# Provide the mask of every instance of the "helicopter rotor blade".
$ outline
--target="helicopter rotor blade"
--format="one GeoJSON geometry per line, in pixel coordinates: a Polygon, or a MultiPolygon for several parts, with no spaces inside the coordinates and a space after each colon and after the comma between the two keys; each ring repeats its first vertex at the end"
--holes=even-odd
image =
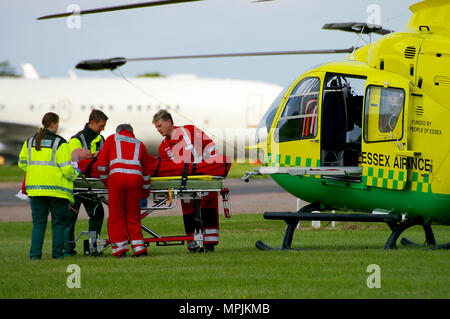
{"type": "Polygon", "coordinates": [[[356,22],[346,22],[342,23],[329,23],[324,25],[321,29],[330,30],[337,30],[356,33],[359,34],[363,33],[364,34],[368,34],[375,33],[381,35],[385,35],[395,32],[392,30],[385,29],[380,25],[372,24],[356,22]]]}
{"type": "Polygon", "coordinates": [[[349,53],[353,52],[354,48],[352,46],[351,48],[341,49],[310,50],[281,51],[254,52],[234,53],[217,54],[197,55],[168,56],[156,57],[151,57],[135,58],[125,59],[129,62],[142,61],[163,60],[184,59],[207,58],[239,57],[262,56],[292,55],[311,54],[322,54],[345,53],[349,53]]]}
{"type": "Polygon", "coordinates": [[[157,6],[173,4],[190,2],[199,1],[204,1],[202,0],[157,0],[159,1],[154,1],[139,3],[130,4],[99,8],[93,9],[83,10],[79,12],[68,12],[49,15],[43,16],[36,19],[41,20],[66,17],[73,15],[74,13],[78,15],[82,15],[99,13],[130,9],[133,9],[145,7],[157,6]]]}
{"type": "Polygon", "coordinates": [[[328,54],[351,53],[357,48],[354,47],[343,49],[331,49],[309,50],[279,51],[254,52],[234,53],[217,54],[195,55],[164,56],[158,57],[127,58],[122,57],[107,59],[86,60],[79,62],[76,66],[77,69],[94,71],[92,70],[103,70],[108,69],[113,70],[119,66],[123,65],[127,62],[148,61],[164,60],[187,59],[212,58],[237,57],[264,56],[293,55],[320,54],[328,54]]]}
{"type": "Polygon", "coordinates": [[[95,59],[80,61],[75,67],[76,69],[92,71],[104,70],[108,69],[113,70],[118,67],[123,65],[127,62],[126,58],[122,57],[115,57],[117,58],[103,59],[95,59]]]}

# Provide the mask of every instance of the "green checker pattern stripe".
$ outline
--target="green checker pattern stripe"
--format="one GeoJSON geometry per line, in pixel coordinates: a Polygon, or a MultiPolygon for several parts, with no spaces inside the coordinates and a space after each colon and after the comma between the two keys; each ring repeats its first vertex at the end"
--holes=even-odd
{"type": "MultiPolygon", "coordinates": [[[[274,156],[270,153],[268,153],[265,159],[264,166],[280,167],[320,167],[320,160],[318,159],[316,160],[311,158],[303,157],[288,155],[284,155],[278,154],[274,156]]],[[[320,175],[315,175],[315,178],[320,178],[320,175]]],[[[312,175],[304,175],[307,177],[312,175]]]]}
{"type": "Polygon", "coordinates": [[[406,172],[398,170],[394,170],[376,167],[363,165],[362,176],[362,183],[368,186],[373,186],[390,189],[399,190],[404,189],[406,184],[407,178],[406,172]]]}
{"type": "Polygon", "coordinates": [[[427,193],[431,193],[431,187],[430,176],[428,173],[424,173],[413,171],[411,175],[411,190],[414,191],[427,193]]]}
{"type": "Polygon", "coordinates": [[[26,190],[56,190],[65,192],[71,194],[73,194],[73,190],[68,188],[54,185],[28,185],[27,187],[26,185],[26,190]]]}

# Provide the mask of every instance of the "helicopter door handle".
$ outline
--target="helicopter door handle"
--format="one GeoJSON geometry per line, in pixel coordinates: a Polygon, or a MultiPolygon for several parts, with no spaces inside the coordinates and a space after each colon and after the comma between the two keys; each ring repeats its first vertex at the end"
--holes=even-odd
{"type": "Polygon", "coordinates": [[[311,139],[310,142],[312,142],[316,143],[320,141],[319,139],[311,139]]]}

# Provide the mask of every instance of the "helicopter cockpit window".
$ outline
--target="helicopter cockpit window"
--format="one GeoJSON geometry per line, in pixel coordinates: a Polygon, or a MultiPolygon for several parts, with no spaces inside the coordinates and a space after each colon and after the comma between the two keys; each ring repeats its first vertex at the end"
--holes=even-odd
{"type": "Polygon", "coordinates": [[[280,93],[274,100],[263,116],[258,125],[256,132],[256,144],[260,143],[266,140],[271,127],[275,116],[284,96],[285,96],[288,88],[284,88],[280,93]]]}
{"type": "Polygon", "coordinates": [[[291,93],[287,101],[277,126],[278,132],[275,137],[276,142],[283,142],[302,139],[314,138],[317,134],[318,110],[320,86],[320,79],[315,77],[310,77],[302,80],[298,83],[291,93]]]}
{"type": "Polygon", "coordinates": [[[404,90],[397,88],[387,88],[376,86],[369,86],[367,89],[365,108],[365,130],[364,137],[367,142],[371,142],[380,141],[401,139],[403,134],[402,119],[402,112],[405,96],[404,90]]]}

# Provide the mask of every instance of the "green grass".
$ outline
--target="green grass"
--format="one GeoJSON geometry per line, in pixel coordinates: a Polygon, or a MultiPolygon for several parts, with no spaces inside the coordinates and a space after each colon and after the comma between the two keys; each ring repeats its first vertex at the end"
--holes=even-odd
{"type": "MultiPolygon", "coordinates": [[[[448,251],[433,251],[423,248],[406,248],[401,246],[395,251],[386,251],[382,249],[390,231],[384,224],[351,224],[337,223],[338,229],[311,230],[305,228],[308,224],[302,224],[302,230],[296,232],[292,246],[303,250],[281,251],[260,251],[253,245],[260,239],[273,246],[280,246],[284,234],[285,222],[265,220],[259,215],[236,215],[229,219],[221,218],[221,241],[214,254],[196,254],[188,253],[185,246],[157,247],[149,246],[150,257],[137,259],[131,258],[119,259],[112,257],[110,248],[106,249],[103,257],[76,256],[58,260],[51,259],[51,227],[48,225],[42,260],[35,262],[28,261],[31,227],[31,222],[16,222],[0,223],[0,271],[0,299],[17,298],[136,298],[169,299],[226,298],[246,299],[255,298],[285,298],[289,299],[316,298],[450,298],[450,272],[448,267],[450,256],[448,251]],[[69,289],[65,284],[69,275],[66,271],[69,264],[78,264],[81,269],[81,288],[69,289]],[[366,267],[371,264],[378,264],[381,270],[381,288],[368,289],[366,283],[369,274],[366,267]]],[[[169,217],[148,217],[143,221],[157,232],[166,235],[183,234],[182,216],[169,217]]],[[[450,239],[450,228],[436,225],[434,229],[438,243],[450,239]]],[[[407,238],[423,243],[423,231],[419,226],[406,231],[407,238]]],[[[77,233],[87,229],[87,220],[80,220],[77,225],[77,233]]],[[[106,221],[102,236],[106,238],[106,221]]],[[[80,240],[78,248],[79,253],[83,244],[80,240]]]]}
{"type": "Polygon", "coordinates": [[[24,171],[17,166],[11,165],[3,165],[5,166],[0,166],[0,182],[13,182],[22,181],[24,176],[24,171]]]}

